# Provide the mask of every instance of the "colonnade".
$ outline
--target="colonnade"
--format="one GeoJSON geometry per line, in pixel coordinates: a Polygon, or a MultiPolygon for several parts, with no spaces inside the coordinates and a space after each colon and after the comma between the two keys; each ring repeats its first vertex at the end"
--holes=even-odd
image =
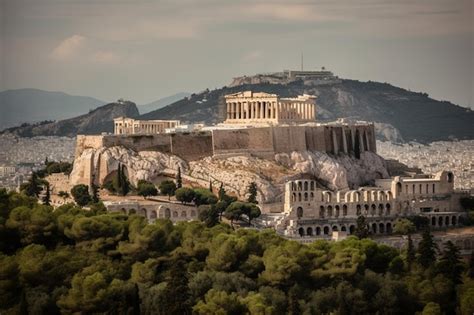
{"type": "Polygon", "coordinates": [[[287,102],[265,101],[250,101],[236,102],[230,101],[226,103],[227,107],[227,120],[315,120],[315,115],[314,104],[302,102],[287,102]]]}

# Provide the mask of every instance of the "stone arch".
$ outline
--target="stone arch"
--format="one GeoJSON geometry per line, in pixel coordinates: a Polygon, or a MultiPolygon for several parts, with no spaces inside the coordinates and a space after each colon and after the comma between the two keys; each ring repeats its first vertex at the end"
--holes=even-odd
{"type": "Polygon", "coordinates": [[[454,176],[452,172],[448,172],[447,175],[447,179],[448,183],[452,183],[454,179],[454,176]]]}
{"type": "Polygon", "coordinates": [[[306,191],[304,194],[304,201],[308,201],[308,194],[306,191]]]}
{"type": "Polygon", "coordinates": [[[396,194],[399,195],[401,194],[402,190],[402,184],[399,182],[397,182],[396,185],[396,194]]]}
{"type": "Polygon", "coordinates": [[[346,232],[347,230],[346,226],[345,225],[341,225],[341,231],[342,231],[346,232]]]}
{"type": "Polygon", "coordinates": [[[325,216],[325,210],[324,206],[320,206],[319,216],[320,218],[324,218],[325,216]]]}
{"type": "Polygon", "coordinates": [[[369,206],[370,205],[366,204],[364,206],[364,215],[366,215],[366,217],[369,213],[369,206]]]}
{"type": "Polygon", "coordinates": [[[302,194],[300,193],[298,193],[298,201],[301,202],[302,200],[302,194]]]}
{"type": "Polygon", "coordinates": [[[310,201],[314,201],[314,194],[312,191],[310,194],[310,201]]]}
{"type": "Polygon", "coordinates": [[[309,190],[308,185],[308,181],[305,181],[304,184],[304,189],[305,191],[309,190]]]}
{"type": "Polygon", "coordinates": [[[310,190],[314,191],[315,189],[315,183],[316,182],[312,181],[310,183],[310,190]]]}
{"type": "Polygon", "coordinates": [[[445,218],[445,226],[449,226],[450,224],[450,218],[451,217],[447,216],[445,218]]]}
{"type": "Polygon", "coordinates": [[[142,216],[147,217],[147,210],[144,208],[142,208],[138,210],[137,214],[142,216]]]}
{"type": "Polygon", "coordinates": [[[130,215],[135,214],[138,212],[133,208],[129,210],[128,213],[130,215]]]}
{"type": "Polygon", "coordinates": [[[313,230],[312,227],[308,227],[307,230],[306,234],[310,236],[314,235],[313,234],[313,230]]]}
{"type": "Polygon", "coordinates": [[[456,226],[457,224],[457,217],[456,216],[452,216],[452,217],[451,221],[453,226],[456,226]]]}
{"type": "Polygon", "coordinates": [[[332,217],[333,215],[333,210],[332,206],[328,206],[327,209],[327,215],[328,217],[332,217]]]}
{"type": "Polygon", "coordinates": [[[383,216],[384,206],[383,204],[379,204],[378,208],[379,212],[379,216],[383,216]]]}
{"type": "Polygon", "coordinates": [[[297,194],[296,193],[292,193],[292,201],[295,202],[297,201],[297,194]]]}
{"type": "Polygon", "coordinates": [[[376,213],[376,206],[377,205],[373,204],[371,206],[371,214],[373,217],[376,213]]]}
{"type": "Polygon", "coordinates": [[[299,220],[302,216],[303,218],[303,209],[302,207],[298,207],[297,210],[297,216],[299,220]]]}
{"type": "Polygon", "coordinates": [[[386,225],[386,232],[387,234],[391,234],[392,232],[392,226],[391,222],[388,222],[386,225]]]}
{"type": "Polygon", "coordinates": [[[321,235],[321,227],[319,226],[318,225],[315,229],[315,233],[317,236],[321,235]]]}
{"type": "Polygon", "coordinates": [[[371,227],[371,230],[373,234],[376,234],[377,232],[377,224],[375,223],[373,223],[371,227]]]}
{"type": "Polygon", "coordinates": [[[339,205],[336,205],[335,208],[334,215],[337,219],[339,217],[340,213],[340,209],[339,205]]]}
{"type": "Polygon", "coordinates": [[[359,216],[362,214],[361,207],[360,203],[359,205],[358,203],[356,206],[356,215],[359,216]]]}
{"type": "Polygon", "coordinates": [[[355,225],[351,224],[349,227],[349,232],[351,235],[354,234],[355,230],[355,225]]]}
{"type": "Polygon", "coordinates": [[[387,203],[385,206],[386,210],[386,214],[389,215],[390,215],[391,210],[391,206],[390,203],[387,203]]]}
{"type": "Polygon", "coordinates": [[[191,210],[191,217],[194,217],[192,218],[196,217],[196,211],[195,210],[191,210]]]}
{"type": "Polygon", "coordinates": [[[181,217],[182,217],[186,218],[187,216],[187,214],[185,210],[182,210],[181,213],[181,217]]]}
{"type": "Polygon", "coordinates": [[[385,227],[384,223],[379,223],[379,232],[380,234],[384,234],[385,232],[385,227]]]}
{"type": "Polygon", "coordinates": [[[324,202],[329,203],[333,202],[332,201],[332,193],[328,191],[323,191],[323,196],[324,202]]]}
{"type": "Polygon", "coordinates": [[[149,218],[153,220],[157,218],[157,214],[156,211],[150,211],[150,215],[149,218]]]}
{"type": "Polygon", "coordinates": [[[303,187],[302,184],[302,182],[300,181],[297,182],[298,187],[298,191],[301,191],[303,187]]]}
{"type": "Polygon", "coordinates": [[[332,227],[332,231],[338,231],[339,229],[340,228],[336,225],[333,225],[332,227]]]}
{"type": "Polygon", "coordinates": [[[120,212],[123,214],[127,214],[127,212],[125,208],[121,208],[120,212]]]}
{"type": "Polygon", "coordinates": [[[324,235],[329,235],[329,230],[330,230],[329,226],[324,226],[323,231],[324,235]]]}
{"type": "Polygon", "coordinates": [[[438,226],[441,227],[443,226],[443,218],[441,215],[438,219],[438,226]]]}
{"type": "Polygon", "coordinates": [[[302,227],[301,226],[298,230],[298,234],[299,232],[300,237],[304,236],[304,228],[302,227]]]}
{"type": "Polygon", "coordinates": [[[348,213],[348,208],[346,204],[344,204],[343,207],[343,216],[346,217],[348,213]]]}
{"type": "Polygon", "coordinates": [[[177,211],[173,211],[172,214],[174,218],[178,217],[178,212],[177,211]]]}

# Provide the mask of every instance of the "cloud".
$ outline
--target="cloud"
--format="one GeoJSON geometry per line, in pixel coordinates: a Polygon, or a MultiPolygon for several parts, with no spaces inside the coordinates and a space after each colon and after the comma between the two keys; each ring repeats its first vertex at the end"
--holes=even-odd
{"type": "Polygon", "coordinates": [[[60,60],[66,60],[74,57],[78,54],[81,49],[83,49],[86,41],[86,37],[76,34],[62,41],[58,46],[54,48],[50,55],[53,59],[60,60]]]}
{"type": "Polygon", "coordinates": [[[92,55],[90,59],[90,60],[96,63],[101,64],[119,64],[122,58],[117,54],[113,52],[107,51],[98,51],[92,55]]]}

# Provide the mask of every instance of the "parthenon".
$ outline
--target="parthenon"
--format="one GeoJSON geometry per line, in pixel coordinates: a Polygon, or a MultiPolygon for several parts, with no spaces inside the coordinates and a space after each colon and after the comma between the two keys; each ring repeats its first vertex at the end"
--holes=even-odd
{"type": "Polygon", "coordinates": [[[316,116],[315,109],[315,103],[316,97],[309,95],[302,95],[292,98],[281,98],[275,94],[270,94],[261,92],[255,93],[251,91],[245,91],[225,96],[227,109],[227,116],[224,124],[264,123],[276,124],[283,123],[302,123],[315,121],[316,116]]]}

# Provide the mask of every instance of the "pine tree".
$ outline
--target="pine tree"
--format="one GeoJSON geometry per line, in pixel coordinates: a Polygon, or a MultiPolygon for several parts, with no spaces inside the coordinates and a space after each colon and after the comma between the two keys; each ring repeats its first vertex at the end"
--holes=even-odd
{"type": "Polygon", "coordinates": [[[247,200],[248,202],[256,204],[258,203],[256,198],[257,196],[257,186],[255,182],[251,182],[248,187],[247,191],[249,194],[249,196],[247,200]]]}
{"type": "Polygon", "coordinates": [[[182,314],[184,315],[192,313],[191,308],[191,295],[188,284],[188,274],[186,265],[183,258],[179,257],[171,266],[168,276],[166,288],[163,293],[163,302],[161,306],[163,314],[182,314]]]}
{"type": "Polygon", "coordinates": [[[219,201],[223,201],[225,199],[226,193],[226,192],[224,188],[223,183],[221,183],[220,186],[218,193],[218,195],[219,201]]]}
{"type": "Polygon", "coordinates": [[[357,218],[357,225],[354,234],[360,239],[367,238],[369,234],[369,230],[368,230],[366,221],[364,215],[363,217],[362,215],[357,218]]]}
{"type": "Polygon", "coordinates": [[[437,247],[433,239],[433,237],[428,228],[423,231],[422,238],[419,244],[418,249],[418,260],[419,264],[425,268],[427,268],[433,265],[436,259],[436,251],[435,251],[437,247]]]}
{"type": "Polygon", "coordinates": [[[181,169],[179,166],[178,169],[176,179],[176,185],[177,189],[181,188],[182,186],[182,182],[181,169]]]}
{"type": "Polygon", "coordinates": [[[42,199],[44,205],[48,205],[48,207],[51,203],[50,186],[48,182],[46,185],[46,192],[43,198],[42,199]]]}
{"type": "Polygon", "coordinates": [[[450,240],[445,243],[445,249],[441,258],[437,266],[438,271],[444,274],[448,278],[456,285],[462,283],[461,275],[464,270],[464,266],[461,258],[459,248],[454,245],[450,240]]]}
{"type": "Polygon", "coordinates": [[[415,260],[416,256],[416,254],[414,246],[413,241],[410,234],[408,234],[407,247],[407,264],[409,269],[411,269],[412,264],[415,260]]]}
{"type": "Polygon", "coordinates": [[[122,194],[122,182],[121,180],[122,176],[121,171],[122,173],[122,167],[120,163],[118,165],[116,179],[116,183],[117,183],[115,188],[118,194],[122,194]]]}
{"type": "Polygon", "coordinates": [[[48,159],[46,156],[44,163],[44,164],[46,167],[49,163],[48,159]]]}
{"type": "Polygon", "coordinates": [[[211,179],[209,179],[209,191],[213,192],[213,188],[211,179]]]}
{"type": "Polygon", "coordinates": [[[92,191],[92,199],[93,203],[98,203],[99,201],[98,190],[98,186],[93,183],[92,182],[92,187],[91,185],[92,191]]]}

